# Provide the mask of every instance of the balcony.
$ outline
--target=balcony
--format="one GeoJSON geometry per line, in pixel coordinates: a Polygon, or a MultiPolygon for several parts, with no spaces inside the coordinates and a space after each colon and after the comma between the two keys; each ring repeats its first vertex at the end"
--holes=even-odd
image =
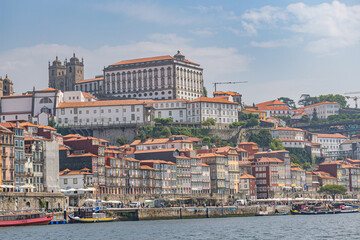
{"type": "Polygon", "coordinates": [[[33,175],[33,172],[26,172],[26,177],[33,177],[34,173],[33,175]]]}

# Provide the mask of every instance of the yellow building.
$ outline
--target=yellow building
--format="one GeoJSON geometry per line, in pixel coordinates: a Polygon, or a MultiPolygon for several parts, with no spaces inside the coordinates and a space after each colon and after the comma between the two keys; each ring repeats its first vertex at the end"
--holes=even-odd
{"type": "Polygon", "coordinates": [[[230,194],[235,194],[239,192],[240,175],[239,164],[239,155],[235,148],[234,147],[226,146],[227,147],[223,147],[217,148],[216,153],[219,154],[226,156],[228,160],[228,166],[229,180],[230,194]]]}
{"type": "Polygon", "coordinates": [[[266,112],[264,111],[254,109],[250,108],[243,110],[242,113],[248,114],[252,113],[250,114],[255,114],[259,116],[259,119],[264,121],[265,119],[266,121],[266,112]]]}

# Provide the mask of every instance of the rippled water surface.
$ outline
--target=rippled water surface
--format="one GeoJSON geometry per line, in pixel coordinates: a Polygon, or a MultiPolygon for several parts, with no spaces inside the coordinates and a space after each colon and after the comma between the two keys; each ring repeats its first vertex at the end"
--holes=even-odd
{"type": "Polygon", "coordinates": [[[251,217],[225,218],[201,219],[173,220],[124,222],[81,224],[52,225],[44,226],[10,227],[0,228],[0,239],[39,239],[43,240],[52,239],[154,239],[224,239],[360,239],[360,213],[350,214],[302,216],[291,216],[251,217]]]}

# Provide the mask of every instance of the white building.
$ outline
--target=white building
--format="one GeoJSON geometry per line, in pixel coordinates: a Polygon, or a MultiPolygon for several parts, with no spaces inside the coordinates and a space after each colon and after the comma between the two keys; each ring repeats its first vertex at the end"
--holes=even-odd
{"type": "Polygon", "coordinates": [[[104,69],[104,92],[106,96],[114,96],[126,98],[140,98],[163,99],[177,99],[181,98],[191,100],[195,99],[203,95],[203,70],[199,64],[186,60],[179,50],[173,57],[169,56],[163,56],[146,58],[120,61],[120,62],[110,65],[104,69]]]}
{"type": "Polygon", "coordinates": [[[96,101],[97,99],[93,96],[90,94],[86,92],[78,91],[67,91],[63,93],[63,97],[61,102],[83,102],[96,101]]]}
{"type": "Polygon", "coordinates": [[[273,138],[276,138],[281,140],[304,140],[305,138],[305,132],[307,131],[300,129],[296,128],[284,127],[279,127],[275,129],[273,129],[271,130],[271,134],[273,138]]]}
{"type": "Polygon", "coordinates": [[[75,83],[74,86],[76,91],[82,91],[90,93],[95,95],[103,93],[103,88],[104,78],[101,74],[101,76],[95,76],[95,78],[91,79],[89,79],[81,80],[75,83]]]}
{"type": "Polygon", "coordinates": [[[238,121],[238,108],[239,104],[237,103],[228,101],[220,98],[215,98],[201,97],[187,103],[187,122],[196,123],[200,123],[207,120],[207,119],[211,118],[215,119],[217,124],[230,124],[238,121]]]}
{"type": "Polygon", "coordinates": [[[74,102],[65,102],[58,105],[56,115],[57,113],[57,122],[59,126],[67,127],[74,126],[85,126],[100,125],[105,126],[115,124],[143,124],[151,121],[151,117],[146,103],[142,100],[109,100],[107,101],[74,102]]]}
{"type": "Polygon", "coordinates": [[[317,142],[321,144],[321,148],[323,156],[325,157],[329,157],[334,158],[342,156],[342,151],[344,151],[340,149],[340,145],[344,142],[349,139],[348,137],[344,136],[341,134],[319,134],[321,133],[317,134],[317,142]]]}
{"type": "Polygon", "coordinates": [[[187,104],[188,100],[182,99],[174,99],[170,100],[147,100],[147,102],[153,109],[154,114],[154,118],[172,118],[174,123],[175,122],[186,122],[187,120],[187,104]]]}
{"type": "Polygon", "coordinates": [[[310,105],[304,107],[306,113],[312,120],[314,111],[316,111],[317,117],[320,119],[326,119],[331,115],[337,115],[339,114],[340,104],[336,102],[321,102],[323,103],[318,103],[310,105]]]}
{"type": "Polygon", "coordinates": [[[73,170],[65,169],[64,171],[60,171],[59,176],[60,174],[60,188],[63,189],[72,189],[70,188],[79,189],[84,189],[88,187],[89,186],[94,186],[96,179],[97,178],[93,178],[93,175],[89,169],[83,168],[85,169],[79,170],[73,170]]]}
{"type": "Polygon", "coordinates": [[[136,140],[130,144],[131,147],[135,147],[137,151],[141,151],[159,149],[193,149],[193,141],[189,140],[188,136],[182,135],[173,135],[168,138],[150,139],[144,141],[140,140],[136,140]]]}
{"type": "Polygon", "coordinates": [[[32,117],[38,118],[40,113],[46,113],[52,117],[55,113],[56,106],[62,101],[62,92],[58,90],[51,88],[47,88],[47,89],[36,91],[31,92],[27,94],[19,95],[15,95],[5,96],[1,98],[1,105],[0,122],[5,122],[9,120],[21,120],[32,121],[32,117]]]}

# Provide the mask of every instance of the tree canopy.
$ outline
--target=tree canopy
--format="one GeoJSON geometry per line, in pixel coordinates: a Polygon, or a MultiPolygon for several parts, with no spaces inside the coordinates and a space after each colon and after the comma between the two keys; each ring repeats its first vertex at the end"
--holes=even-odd
{"type": "Polygon", "coordinates": [[[332,184],[333,185],[328,185],[322,186],[318,192],[321,193],[323,193],[331,195],[333,198],[333,200],[335,200],[335,196],[338,195],[345,195],[347,191],[347,190],[344,186],[340,185],[332,184]]]}
{"type": "Polygon", "coordinates": [[[302,94],[300,98],[301,98],[298,102],[299,105],[306,106],[313,104],[329,101],[330,102],[336,102],[340,104],[340,107],[345,107],[348,105],[345,97],[339,94],[333,94],[321,95],[317,97],[312,97],[308,94],[302,94]]]}
{"type": "Polygon", "coordinates": [[[159,124],[164,125],[162,126],[168,125],[168,124],[173,122],[173,119],[171,118],[155,118],[154,121],[159,124]]]}
{"type": "Polygon", "coordinates": [[[265,129],[261,129],[258,134],[251,134],[248,139],[248,141],[257,143],[260,147],[269,147],[272,140],[273,139],[269,130],[265,129]]]}
{"type": "Polygon", "coordinates": [[[295,109],[296,107],[296,105],[294,100],[287,97],[281,97],[279,98],[278,99],[278,100],[288,105],[290,107],[288,108],[295,109]]]}
{"type": "Polygon", "coordinates": [[[212,118],[209,118],[201,123],[203,124],[201,125],[206,126],[214,126],[216,124],[216,120],[212,118]]]}
{"type": "Polygon", "coordinates": [[[124,136],[118,136],[116,140],[116,141],[120,146],[124,145],[128,143],[128,139],[124,136]]]}

